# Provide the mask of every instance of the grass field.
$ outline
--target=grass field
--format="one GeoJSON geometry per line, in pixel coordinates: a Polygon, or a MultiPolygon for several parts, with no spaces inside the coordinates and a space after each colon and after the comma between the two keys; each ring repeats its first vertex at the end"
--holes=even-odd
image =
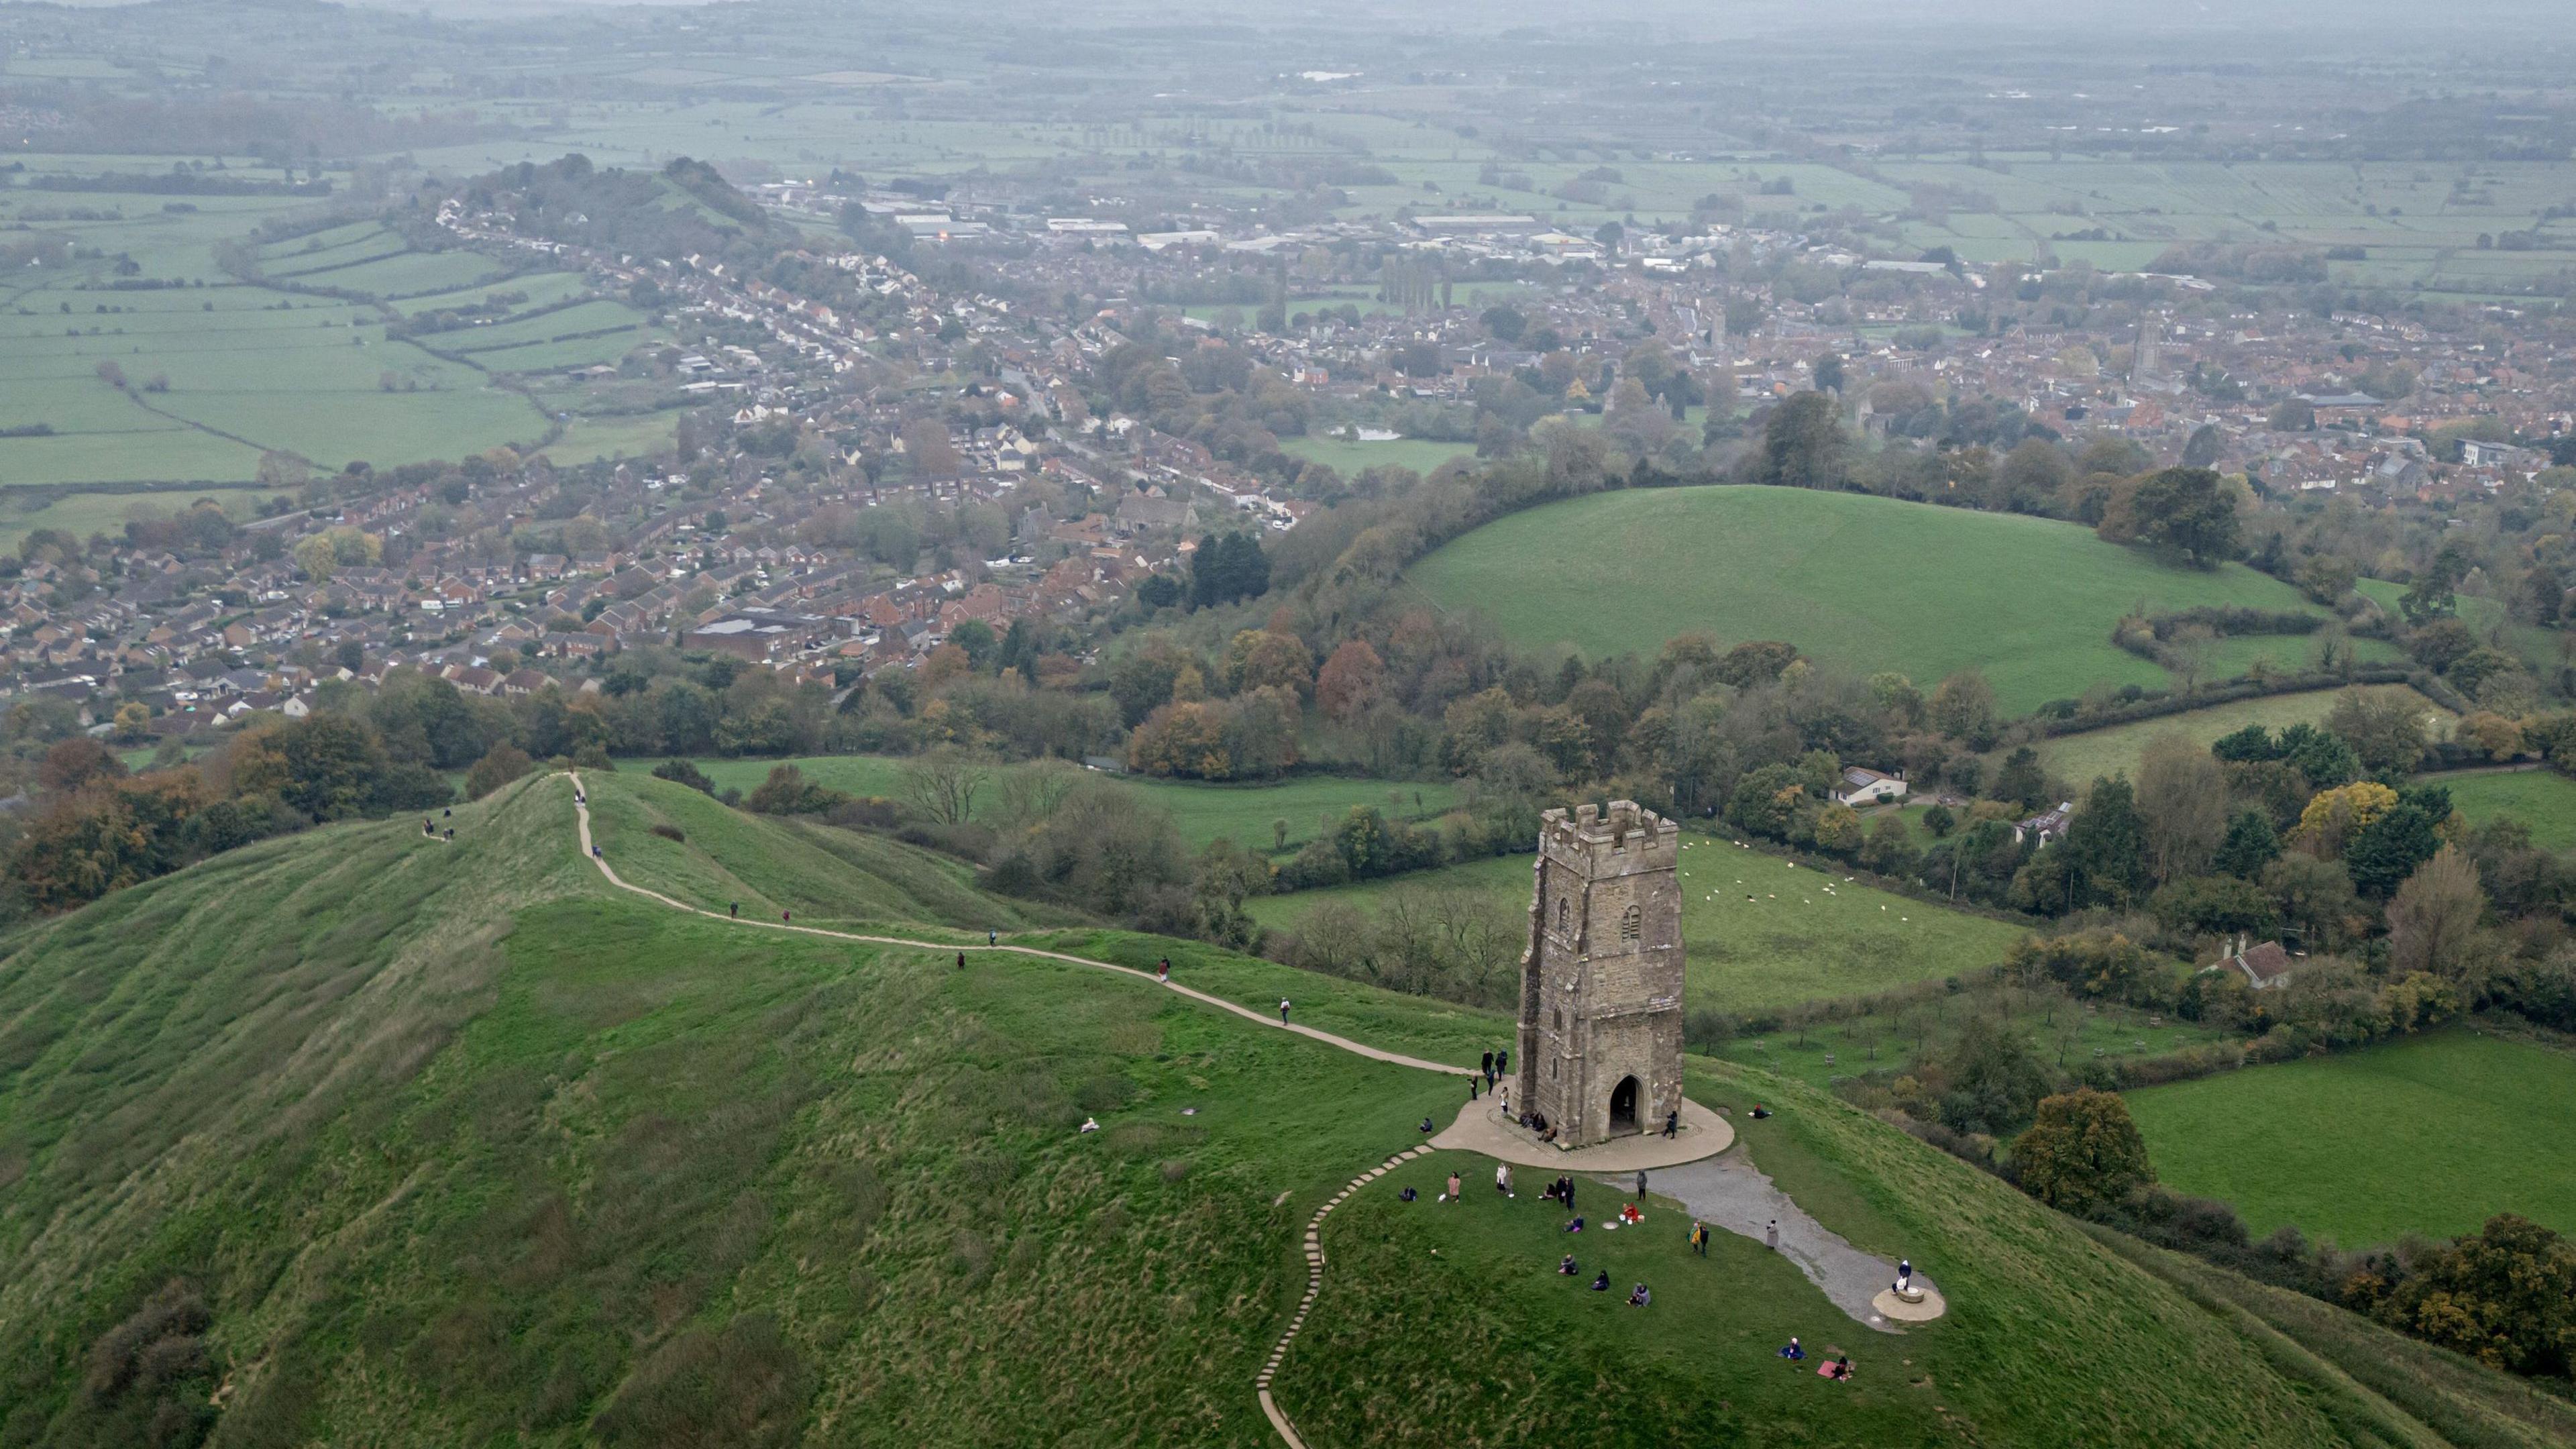
{"type": "MultiPolygon", "coordinates": [[[[245,849],[12,937],[0,1008],[0,1395],[37,1442],[126,1442],[132,1425],[194,1414],[223,1382],[222,1441],[659,1444],[671,1425],[728,1425],[681,1442],[771,1445],[846,1430],[924,1445],[1272,1442],[1250,1384],[1305,1280],[1295,1231],[1349,1175],[1416,1141],[1413,1120],[1449,1109],[1454,1084],[1216,1013],[1139,981],[1068,965],[745,931],[611,891],[571,850],[568,787],[536,778],[459,810],[454,845],[423,840],[406,821],[346,825],[245,849]],[[144,1348],[170,1332],[142,1308],[172,1283],[203,1301],[202,1356],[144,1348]]],[[[1686,1257],[1676,1214],[1641,1232],[1580,1239],[1584,1259],[1658,1289],[1645,1313],[1602,1302],[1546,1272],[1562,1242],[1536,1201],[1399,1204],[1393,1190],[1450,1164],[1435,1158],[1348,1201],[1327,1227],[1328,1283],[1276,1387],[1311,1442],[1960,1444],[2029,1445],[2332,1444],[2352,1391],[2291,1374],[2237,1322],[2194,1307],[2211,1289],[2129,1261],[2010,1189],[1799,1083],[1709,1063],[1691,1070],[1693,1096],[1737,1111],[1747,1153],[1825,1224],[1871,1252],[1914,1256],[1951,1296],[1950,1320],[1897,1339],[1856,1330],[1780,1259],[1738,1239],[1686,1257]],[[1786,1333],[1854,1351],[1859,1380],[1831,1386],[1769,1355],[1786,1333]]],[[[1313,999],[1336,1031],[1454,1061],[1501,1033],[1501,1020],[1154,937],[1067,931],[1040,940],[1125,960],[1170,951],[1183,978],[1239,1000],[1313,999]]],[[[801,834],[749,816],[731,833],[697,817],[678,854],[647,862],[630,832],[611,836],[611,857],[669,879],[794,862],[801,834]]],[[[678,787],[621,774],[591,776],[592,803],[621,833],[656,809],[709,809],[678,787]]],[[[2404,1362],[2355,1320],[2300,1329],[2359,1372],[2404,1362]]],[[[2503,1380],[2417,1376],[2525,1424],[2551,1423],[2503,1380]]]]}
{"type": "Polygon", "coordinates": [[[1473,445],[1404,438],[1387,441],[1363,442],[1309,435],[1282,438],[1281,450],[1290,456],[1327,465],[1346,475],[1355,475],[1371,467],[1399,467],[1426,474],[1453,458],[1474,458],[1473,445]]]}
{"type": "MultiPolygon", "coordinates": [[[[2081,790],[2094,778],[2134,772],[2148,742],[2174,732],[2204,746],[2254,723],[2276,731],[2298,723],[2323,724],[2341,691],[2327,690],[2268,696],[2226,703],[2143,721],[2048,739],[2035,746],[2048,773],[2081,790]]],[[[2367,693],[2399,692],[2419,705],[2427,716],[2427,739],[2442,739],[2455,715],[2403,685],[2365,686],[2367,693]]]]}
{"type": "Polygon", "coordinates": [[[1818,660],[1861,672],[1900,670],[1925,688],[1962,667],[1982,668],[2007,713],[2078,695],[2094,683],[2166,684],[2164,669],[2114,648],[2107,636],[2123,612],[2229,604],[2284,610],[2305,607],[2292,588],[2235,564],[2210,572],[2173,568],[2066,523],[1941,508],[1851,494],[1747,486],[1617,491],[1514,514],[1450,543],[1413,567],[1412,580],[1443,608],[1480,611],[1515,641],[1532,646],[1563,644],[1596,656],[1632,651],[1650,657],[1670,636],[1698,630],[1722,640],[1783,639],[1818,660]]]}
{"type": "Polygon", "coordinates": [[[2442,774],[2427,779],[2448,789],[2454,807],[2475,825],[2499,818],[2517,819],[2531,827],[2533,843],[2541,848],[2561,851],[2576,849],[2576,781],[2549,770],[2442,774]]]}
{"type": "Polygon", "coordinates": [[[2576,1147],[2559,1128],[2576,1110],[2576,1058],[2544,1047],[2458,1028],[2344,1055],[2260,1067],[2128,1094],[2160,1179],[2180,1191],[2229,1200],[2258,1234],[2285,1223],[2350,1246],[2391,1243],[2403,1234],[2449,1235],[2473,1230],[2495,1212],[2513,1211],[2563,1231],[2576,1230],[2576,1147]]]}
{"type": "MultiPolygon", "coordinates": [[[[1721,838],[1693,835],[1682,858],[1683,929],[1689,990],[1694,1004],[1738,1011],[1855,995],[1923,979],[1961,974],[1994,965],[2025,931],[2017,926],[1900,897],[1753,851],[1739,850],[1721,838]]],[[[1266,926],[1291,929],[1299,918],[1329,900],[1368,907],[1399,891],[1466,887],[1525,910],[1531,888],[1531,857],[1512,855],[1361,885],[1254,899],[1246,908],[1266,926]]]]}
{"type": "MultiPolygon", "coordinates": [[[[1345,816],[1352,806],[1373,806],[1392,819],[1420,819],[1438,815],[1456,803],[1457,787],[1447,782],[1405,782],[1313,776],[1264,785],[1214,785],[1131,777],[1108,777],[1170,811],[1185,842],[1193,849],[1219,838],[1231,838],[1248,849],[1269,853],[1277,844],[1274,822],[1287,821],[1286,849],[1293,850],[1345,816]]],[[[904,760],[885,756],[819,756],[792,761],[814,782],[860,796],[902,797],[904,760]]],[[[720,787],[749,791],[760,784],[779,760],[710,758],[694,761],[720,787]]],[[[649,769],[651,762],[638,760],[628,767],[649,769]]]]}

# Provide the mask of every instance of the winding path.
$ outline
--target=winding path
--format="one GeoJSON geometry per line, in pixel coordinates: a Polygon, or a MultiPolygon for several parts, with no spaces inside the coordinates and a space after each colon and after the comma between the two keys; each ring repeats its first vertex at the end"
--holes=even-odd
{"type": "MultiPolygon", "coordinates": [[[[848,932],[738,917],[696,907],[622,878],[594,846],[584,790],[576,773],[566,772],[574,787],[580,855],[592,862],[611,885],[690,914],[733,925],[858,942],[937,951],[1012,954],[1051,960],[1130,976],[1273,1029],[1290,1032],[1372,1060],[1454,1076],[1473,1076],[1475,1070],[1386,1051],[1307,1026],[1280,1021],[1261,1011],[1160,978],[1141,969],[1055,951],[1019,945],[958,943],[848,932]]],[[[1258,1374],[1255,1386],[1261,1409],[1289,1449],[1308,1449],[1288,1418],[1275,1402],[1269,1388],[1287,1351],[1320,1293],[1324,1258],[1319,1235],[1325,1217],[1355,1191],[1399,1163],[1431,1150],[1418,1146],[1358,1176],[1316,1210],[1303,1237],[1309,1280],[1301,1301],[1258,1374]]]]}

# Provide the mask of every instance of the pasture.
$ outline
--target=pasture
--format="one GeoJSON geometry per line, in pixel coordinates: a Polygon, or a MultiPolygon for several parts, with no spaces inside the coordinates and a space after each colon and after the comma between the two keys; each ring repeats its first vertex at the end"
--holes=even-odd
{"type": "Polygon", "coordinates": [[[2236,564],[2207,572],[2168,566],[2141,552],[2107,543],[2078,525],[1809,490],[1717,486],[1612,492],[1519,512],[1458,538],[1412,567],[1410,581],[1442,608],[1481,613],[1523,646],[1564,646],[1598,658],[1631,651],[1649,657],[1674,635],[1704,631],[1726,644],[1752,639],[1784,639],[1819,661],[1857,672],[1901,671],[1926,690],[1955,670],[1981,668],[2008,715],[2103,684],[2167,685],[2166,670],[2112,646],[2109,632],[2124,612],[2223,604],[2282,610],[2306,607],[2293,588],[2236,564]]]}
{"type": "MultiPolygon", "coordinates": [[[[2012,924],[1903,897],[1766,854],[1738,848],[1722,837],[1686,834],[1679,879],[1690,1004],[1730,1011],[1781,1008],[1812,1000],[1855,996],[1921,980],[1972,973],[1997,964],[2025,930],[2012,924]]],[[[1343,887],[1256,898],[1246,908],[1266,927],[1292,929],[1305,916],[1330,901],[1372,909],[1399,892],[1463,888],[1491,898],[1498,909],[1525,912],[1531,892],[1532,858],[1516,854],[1343,887]]]]}
{"type": "Polygon", "coordinates": [[[2444,1236],[2473,1231],[2495,1212],[2515,1212],[2565,1232],[2576,1231],[2576,1145],[2561,1128],[2576,1111],[2576,1058],[2560,1050],[2458,1027],[2361,1051],[2259,1067],[2129,1093],[2128,1100],[2160,1180],[2178,1191],[2230,1201],[2258,1235],[2285,1224],[2351,1247],[2391,1243],[2409,1233],[2444,1236]]]}
{"type": "MultiPolygon", "coordinates": [[[[1284,849],[1292,851],[1338,823],[1352,807],[1370,806],[1390,818],[1412,821],[1436,817],[1458,802],[1458,789],[1453,783],[1395,781],[1333,776],[1302,776],[1267,784],[1212,784],[1096,774],[1090,778],[1111,782],[1170,812],[1185,843],[1193,850],[1219,838],[1231,838],[1246,849],[1267,854],[1280,847],[1278,824],[1286,824],[1284,849]]],[[[855,795],[903,798],[905,761],[897,756],[808,756],[792,760],[702,758],[693,762],[722,788],[755,789],[779,763],[794,763],[811,782],[855,795]]],[[[989,785],[979,797],[978,818],[994,809],[1001,791],[989,785]]],[[[653,761],[636,760],[625,768],[649,770],[653,761]]]]}
{"type": "Polygon", "coordinates": [[[1293,457],[1329,466],[1348,477],[1372,468],[1398,467],[1426,474],[1452,459],[1474,460],[1474,445],[1405,438],[1383,441],[1355,441],[1325,436],[1307,435],[1280,439],[1281,450],[1293,457]]]}
{"type": "Polygon", "coordinates": [[[2447,788],[2454,807],[2474,825],[2497,819],[2515,819],[2530,827],[2533,845],[2556,852],[2576,849],[2576,781],[2550,770],[2525,771],[2448,773],[2426,777],[2429,782],[2447,788]]]}
{"type": "MultiPolygon", "coordinates": [[[[2055,737],[2035,745],[2048,774],[2080,791],[2096,778],[2125,773],[2133,776],[2147,743],[2168,734],[2179,734],[2202,746],[2256,723],[2275,732],[2294,724],[2323,725],[2341,691],[2318,690],[2240,700],[2141,721],[2055,737]]],[[[2428,740],[2442,739],[2455,715],[2404,685],[2362,686],[2367,694],[2399,693],[2420,706],[2424,712],[2428,740]]]]}

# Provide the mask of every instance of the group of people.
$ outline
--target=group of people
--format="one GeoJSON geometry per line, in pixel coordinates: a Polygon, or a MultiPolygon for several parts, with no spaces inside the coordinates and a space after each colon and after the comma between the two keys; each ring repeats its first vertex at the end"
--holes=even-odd
{"type": "MultiPolygon", "coordinates": [[[[1854,1376],[1848,1353],[1834,1353],[1817,1370],[1819,1376],[1838,1381],[1848,1381],[1854,1376]]],[[[1806,1354],[1800,1341],[1796,1336],[1792,1336],[1787,1345],[1777,1351],[1777,1356],[1792,1361],[1804,1361],[1806,1354]]]]}
{"type": "MultiPolygon", "coordinates": [[[[1643,1282],[1634,1285],[1626,1301],[1628,1306],[1643,1307],[1652,1303],[1651,1292],[1643,1282]]],[[[1561,1259],[1557,1272],[1562,1276],[1580,1276],[1579,1265],[1573,1255],[1567,1254],[1561,1259]]],[[[1592,1292],[1608,1292],[1611,1285],[1606,1269],[1597,1273],[1590,1287],[1592,1292]]]]}

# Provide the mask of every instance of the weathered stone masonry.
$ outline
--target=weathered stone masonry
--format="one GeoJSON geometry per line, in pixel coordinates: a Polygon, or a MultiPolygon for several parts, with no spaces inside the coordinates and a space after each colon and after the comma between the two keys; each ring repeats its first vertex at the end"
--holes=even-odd
{"type": "Polygon", "coordinates": [[[1522,985],[1515,1110],[1535,1109],[1556,1126],[1559,1144],[1581,1147],[1629,1132],[1659,1129],[1666,1113],[1680,1107],[1684,952],[1680,931],[1678,827],[1630,801],[1615,801],[1605,811],[1593,805],[1547,811],[1542,821],[1522,985]]]}

